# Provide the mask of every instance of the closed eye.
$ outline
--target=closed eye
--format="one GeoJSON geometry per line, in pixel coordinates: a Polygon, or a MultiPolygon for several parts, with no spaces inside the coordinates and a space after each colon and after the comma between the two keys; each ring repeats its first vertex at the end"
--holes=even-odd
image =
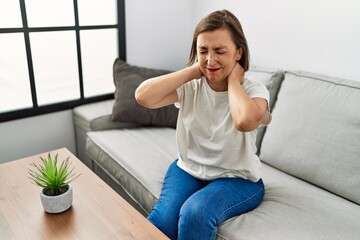
{"type": "Polygon", "coordinates": [[[207,54],[207,51],[199,51],[198,53],[202,55],[205,54],[207,54]]]}

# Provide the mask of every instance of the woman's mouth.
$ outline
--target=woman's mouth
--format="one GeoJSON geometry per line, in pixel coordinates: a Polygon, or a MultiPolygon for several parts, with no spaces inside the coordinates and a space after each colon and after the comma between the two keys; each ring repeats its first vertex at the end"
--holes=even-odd
{"type": "Polygon", "coordinates": [[[221,69],[222,68],[207,68],[208,71],[212,73],[217,71],[221,69]]]}

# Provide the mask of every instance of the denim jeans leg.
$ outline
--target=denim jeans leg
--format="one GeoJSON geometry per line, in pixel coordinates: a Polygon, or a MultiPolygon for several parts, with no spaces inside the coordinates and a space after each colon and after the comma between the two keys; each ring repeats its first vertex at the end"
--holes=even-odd
{"type": "Polygon", "coordinates": [[[179,215],[180,209],[183,204],[193,193],[197,191],[203,187],[202,181],[199,180],[193,177],[177,166],[177,161],[174,161],[169,168],[167,172],[165,177],[164,182],[160,196],[158,201],[155,205],[152,211],[148,217],[148,220],[152,223],[172,240],[177,239],[178,230],[177,226],[178,226],[179,215]]]}
{"type": "Polygon", "coordinates": [[[191,196],[184,204],[180,211],[180,216],[178,228],[178,240],[204,240],[215,239],[218,225],[230,218],[247,212],[257,207],[261,202],[264,196],[264,187],[262,179],[255,183],[241,178],[222,178],[210,182],[209,184],[191,196]]]}

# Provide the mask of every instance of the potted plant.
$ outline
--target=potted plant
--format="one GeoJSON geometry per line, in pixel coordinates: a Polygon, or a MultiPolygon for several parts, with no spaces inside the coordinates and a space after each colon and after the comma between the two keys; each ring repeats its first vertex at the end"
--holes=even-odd
{"type": "Polygon", "coordinates": [[[70,169],[72,163],[69,161],[69,157],[62,161],[61,165],[59,167],[57,166],[58,160],[58,154],[53,158],[49,153],[47,158],[39,157],[42,161],[42,165],[38,165],[34,163],[30,165],[36,169],[29,169],[29,177],[32,183],[33,183],[43,188],[40,194],[41,201],[45,211],[49,213],[58,213],[63,212],[70,208],[73,200],[72,187],[69,183],[76,179],[76,178],[80,176],[73,173],[73,168],[70,169]]]}

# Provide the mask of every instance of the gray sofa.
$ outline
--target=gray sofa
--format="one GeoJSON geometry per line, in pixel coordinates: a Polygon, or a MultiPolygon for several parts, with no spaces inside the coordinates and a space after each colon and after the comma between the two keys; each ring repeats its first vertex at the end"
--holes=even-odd
{"type": "MultiPolygon", "coordinates": [[[[360,82],[357,82],[298,71],[280,71],[258,68],[253,68],[245,75],[253,80],[263,82],[270,90],[273,121],[268,127],[259,129],[257,145],[262,165],[263,178],[266,188],[265,198],[259,207],[252,211],[228,220],[219,227],[217,239],[227,239],[306,240],[335,239],[360,240],[360,82]]],[[[177,157],[177,152],[174,128],[149,125],[145,126],[132,122],[112,121],[113,107],[117,99],[80,106],[73,110],[78,157],[145,216],[150,212],[160,194],[164,175],[168,167],[177,157]]]]}

